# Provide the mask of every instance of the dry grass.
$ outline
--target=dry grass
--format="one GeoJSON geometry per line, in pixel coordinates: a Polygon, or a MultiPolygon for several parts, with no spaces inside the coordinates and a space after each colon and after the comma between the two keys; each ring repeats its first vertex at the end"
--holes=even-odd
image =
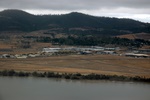
{"type": "Polygon", "coordinates": [[[127,34],[125,35],[120,35],[116,37],[122,38],[133,39],[137,38],[136,37],[134,34],[127,34]]]}
{"type": "Polygon", "coordinates": [[[140,39],[149,40],[150,38],[150,34],[146,33],[140,33],[136,34],[132,34],[120,35],[116,37],[122,38],[135,39],[140,39]]]}
{"type": "Polygon", "coordinates": [[[50,71],[68,73],[77,73],[75,72],[84,73],[88,73],[107,74],[112,75],[116,74],[116,75],[135,76],[142,76],[149,77],[150,79],[150,59],[145,59],[139,58],[139,59],[123,57],[118,56],[106,55],[90,55],[82,56],[78,55],[74,55],[72,56],[63,56],[39,58],[18,59],[0,59],[0,70],[8,69],[12,69],[20,71],[50,71]]]}
{"type": "Polygon", "coordinates": [[[9,44],[1,43],[0,41],[0,49],[12,49],[10,48],[14,45],[9,44]]]}

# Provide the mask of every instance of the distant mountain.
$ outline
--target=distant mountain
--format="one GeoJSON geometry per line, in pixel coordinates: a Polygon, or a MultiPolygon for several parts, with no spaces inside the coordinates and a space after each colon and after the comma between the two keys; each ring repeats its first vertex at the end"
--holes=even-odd
{"type": "Polygon", "coordinates": [[[120,34],[137,33],[145,32],[146,33],[150,33],[150,23],[145,23],[137,21],[130,19],[120,19],[116,18],[100,17],[93,16],[80,13],[74,12],[68,14],[58,15],[33,15],[23,11],[19,10],[5,10],[1,12],[0,13],[0,31],[22,31],[29,32],[39,30],[56,28],[62,28],[63,30],[63,32],[70,33],[92,33],[99,34],[116,35],[120,34]]]}

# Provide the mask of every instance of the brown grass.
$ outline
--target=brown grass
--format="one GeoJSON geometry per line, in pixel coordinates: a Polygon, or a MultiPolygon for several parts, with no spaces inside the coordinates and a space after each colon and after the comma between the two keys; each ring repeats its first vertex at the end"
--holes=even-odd
{"type": "Polygon", "coordinates": [[[72,56],[63,56],[39,58],[18,59],[0,59],[0,70],[11,69],[17,70],[20,71],[51,71],[55,72],[72,73],[77,73],[77,72],[85,74],[90,73],[105,74],[112,75],[116,74],[116,75],[135,76],[149,77],[150,79],[150,59],[145,59],[139,58],[139,59],[123,57],[118,56],[106,55],[88,55],[84,56],[78,55],[74,55],[72,56]]]}
{"type": "Polygon", "coordinates": [[[0,49],[11,49],[11,48],[13,45],[2,43],[0,43],[0,49]]]}
{"type": "Polygon", "coordinates": [[[140,39],[149,40],[150,38],[150,34],[146,33],[139,33],[135,34],[132,34],[120,35],[116,37],[122,38],[135,39],[140,39]]]}

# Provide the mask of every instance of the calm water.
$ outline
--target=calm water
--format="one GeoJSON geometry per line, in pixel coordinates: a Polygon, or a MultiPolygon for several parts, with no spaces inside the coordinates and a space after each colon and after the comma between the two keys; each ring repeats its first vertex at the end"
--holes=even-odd
{"type": "Polygon", "coordinates": [[[124,82],[120,82],[100,81],[77,81],[65,80],[58,79],[38,78],[34,78],[32,77],[26,78],[12,77],[14,78],[8,77],[0,77],[0,100],[150,100],[150,84],[142,83],[124,82]]]}

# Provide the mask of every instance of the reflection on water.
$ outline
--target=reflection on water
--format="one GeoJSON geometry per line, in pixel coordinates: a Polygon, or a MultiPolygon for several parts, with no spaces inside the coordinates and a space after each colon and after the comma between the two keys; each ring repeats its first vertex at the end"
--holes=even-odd
{"type": "Polygon", "coordinates": [[[143,83],[125,82],[119,82],[101,81],[90,81],[88,80],[80,81],[56,79],[40,78],[35,78],[31,77],[27,78],[12,77],[0,77],[0,100],[150,100],[150,94],[149,96],[150,90],[150,84],[143,83]]]}

